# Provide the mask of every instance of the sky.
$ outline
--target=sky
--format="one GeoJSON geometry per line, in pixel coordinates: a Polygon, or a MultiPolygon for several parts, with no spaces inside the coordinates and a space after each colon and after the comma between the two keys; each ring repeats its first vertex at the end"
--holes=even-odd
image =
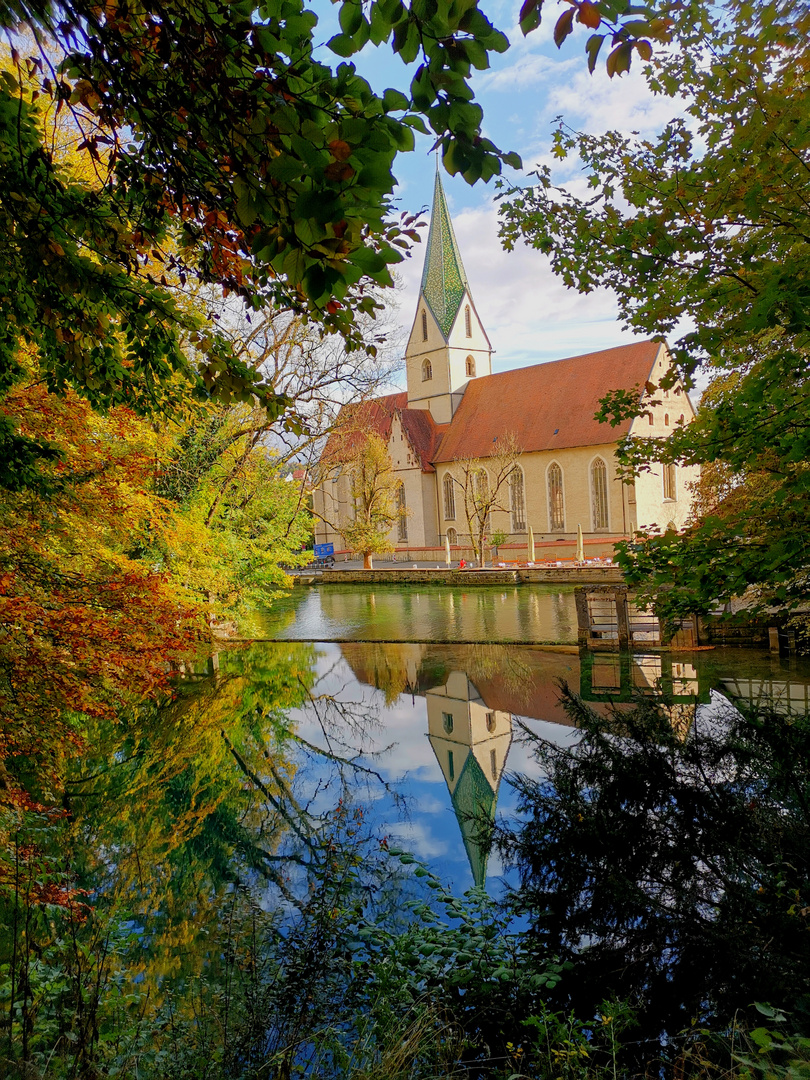
{"type": "MultiPolygon", "coordinates": [[[[526,185],[538,163],[554,164],[557,181],[581,187],[579,165],[573,160],[558,164],[549,156],[555,119],[562,115],[569,127],[596,134],[610,129],[653,136],[679,111],[678,102],[652,95],[638,68],[610,81],[601,64],[592,77],[587,70],[584,43],[589,32],[580,26],[559,51],[552,41],[553,25],[566,5],[548,0],[542,26],[524,39],[517,24],[520,0],[482,0],[482,9],[512,44],[506,54],[493,54],[491,70],[475,73],[471,84],[484,113],[484,134],[504,150],[517,150],[525,164],[522,174],[508,169],[507,178],[526,185]]],[[[508,254],[500,247],[494,182],[469,186],[462,178],[441,175],[474,301],[495,350],[493,370],[498,371],[609,348],[635,339],[620,326],[613,294],[605,291],[582,296],[566,288],[553,274],[547,256],[523,246],[508,254]]],[[[401,209],[412,213],[431,206],[436,164],[428,152],[432,140],[422,137],[414,153],[399,155],[394,170],[399,182],[396,193],[401,209]]],[[[356,59],[358,68],[378,92],[387,85],[405,89],[413,73],[385,46],[368,49],[356,59]]],[[[408,332],[416,309],[424,250],[422,246],[397,270],[402,283],[398,301],[400,321],[408,332]]]]}

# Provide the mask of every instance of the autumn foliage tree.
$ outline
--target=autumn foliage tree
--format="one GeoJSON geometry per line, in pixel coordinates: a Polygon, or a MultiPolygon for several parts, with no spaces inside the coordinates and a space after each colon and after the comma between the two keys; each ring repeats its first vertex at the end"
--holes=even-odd
{"type": "Polygon", "coordinates": [[[385,553],[394,549],[390,534],[395,522],[405,516],[407,512],[399,497],[401,482],[396,474],[387,445],[379,434],[373,431],[360,430],[351,422],[333,434],[330,440],[329,453],[321,462],[321,472],[323,476],[333,473],[342,473],[348,476],[351,505],[344,521],[327,523],[342,535],[351,550],[362,553],[365,569],[373,568],[373,555],[385,553]]]}

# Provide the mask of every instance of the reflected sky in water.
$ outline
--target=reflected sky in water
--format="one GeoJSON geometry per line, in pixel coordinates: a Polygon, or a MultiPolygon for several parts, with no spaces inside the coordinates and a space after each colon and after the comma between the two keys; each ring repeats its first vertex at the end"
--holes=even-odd
{"type": "MultiPolygon", "coordinates": [[[[356,799],[369,804],[372,825],[394,845],[408,848],[459,891],[483,882],[497,890],[502,868],[481,849],[474,820],[516,815],[515,793],[507,780],[510,772],[536,773],[537,766],[521,736],[524,727],[559,744],[577,737],[559,701],[559,683],[565,681],[600,710],[632,700],[633,694],[662,688],[670,697],[672,723],[687,732],[698,710],[728,700],[775,701],[796,711],[808,711],[810,665],[745,652],[720,650],[687,653],[597,654],[559,653],[534,646],[462,645],[379,642],[335,642],[316,645],[316,676],[311,703],[293,711],[291,718],[299,734],[309,742],[353,759],[371,771],[356,777],[356,799]]],[[[308,783],[324,784],[326,763],[311,772],[308,783]]],[[[248,651],[280,647],[257,641],[248,651]]],[[[328,787],[319,797],[329,800],[328,787]]]]}

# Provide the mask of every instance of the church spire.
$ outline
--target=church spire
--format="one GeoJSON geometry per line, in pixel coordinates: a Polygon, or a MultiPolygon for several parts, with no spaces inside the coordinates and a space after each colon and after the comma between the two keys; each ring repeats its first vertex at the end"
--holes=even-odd
{"type": "Polygon", "coordinates": [[[421,291],[446,340],[449,335],[459,311],[465,292],[469,293],[469,287],[458,247],[439,174],[437,170],[435,184],[433,205],[421,285],[421,291]]]}

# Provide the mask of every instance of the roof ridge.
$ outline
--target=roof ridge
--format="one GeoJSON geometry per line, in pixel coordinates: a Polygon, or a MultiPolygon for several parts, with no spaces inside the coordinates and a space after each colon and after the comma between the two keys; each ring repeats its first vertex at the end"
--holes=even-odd
{"type": "Polygon", "coordinates": [[[569,448],[612,444],[629,430],[629,418],[616,428],[596,420],[602,398],[609,390],[642,387],[665,343],[651,338],[580,355],[481,376],[469,382],[459,405],[432,458],[432,465],[467,458],[484,458],[491,455],[498,437],[508,431],[512,432],[524,453],[561,450],[569,448]],[[493,381],[502,385],[488,386],[493,381]]]}
{"type": "Polygon", "coordinates": [[[479,383],[494,377],[508,375],[518,371],[528,371],[542,367],[547,367],[571,361],[580,360],[592,357],[599,357],[606,353],[653,344],[657,346],[666,343],[652,338],[648,338],[585,353],[516,367],[479,376],[475,381],[479,383]]]}

